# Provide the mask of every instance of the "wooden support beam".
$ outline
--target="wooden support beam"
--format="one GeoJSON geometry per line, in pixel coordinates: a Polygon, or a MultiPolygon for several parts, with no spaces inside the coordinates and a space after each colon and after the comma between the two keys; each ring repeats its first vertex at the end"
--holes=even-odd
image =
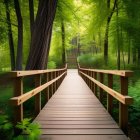
{"type": "MultiPolygon", "coordinates": [[[[15,78],[14,81],[14,97],[15,97],[19,96],[23,94],[23,78],[21,77],[17,77],[19,78],[15,78]]],[[[14,119],[15,117],[14,122],[16,126],[17,122],[21,122],[23,119],[23,104],[21,104],[17,106],[14,106],[14,119]]]]}
{"type": "MultiPolygon", "coordinates": [[[[119,124],[121,129],[123,130],[126,135],[128,135],[128,106],[121,103],[119,103],[119,124]]],[[[120,79],[121,83],[121,93],[122,95],[126,95],[127,97],[128,93],[128,77],[122,77],[121,75],[120,79]]]]}
{"type": "MultiPolygon", "coordinates": [[[[97,86],[98,85],[94,84],[94,93],[97,97],[97,86]]],[[[95,81],[97,78],[97,74],[98,73],[94,72],[94,77],[95,81]]]]}
{"type": "MultiPolygon", "coordinates": [[[[49,99],[49,96],[48,87],[44,90],[45,98],[45,102],[47,103],[49,99]]],[[[49,76],[48,77],[49,74],[50,73],[46,73],[44,76],[45,78],[45,82],[46,84],[49,80],[49,77],[48,79],[49,76]]]]}
{"type": "MultiPolygon", "coordinates": [[[[95,84],[92,80],[92,90],[94,94],[94,92],[95,84]]],[[[94,75],[94,72],[91,72],[91,76],[93,79],[94,75]]]]}
{"type": "MultiPolygon", "coordinates": [[[[113,106],[113,97],[109,94],[107,94],[107,109],[110,114],[112,114],[113,106]]],[[[113,88],[113,75],[112,74],[108,74],[108,88],[109,86],[112,90],[113,88]]]]}
{"type": "MultiPolygon", "coordinates": [[[[39,94],[35,95],[35,115],[37,116],[41,110],[41,93],[37,93],[39,94]]],[[[41,84],[41,75],[39,74],[37,75],[35,75],[35,87],[39,87],[41,84]]]]}
{"type": "MultiPolygon", "coordinates": [[[[99,91],[99,99],[102,103],[103,101],[103,90],[100,86],[99,91]]],[[[104,74],[102,73],[99,74],[99,79],[102,84],[103,84],[104,80],[104,74]]]]}

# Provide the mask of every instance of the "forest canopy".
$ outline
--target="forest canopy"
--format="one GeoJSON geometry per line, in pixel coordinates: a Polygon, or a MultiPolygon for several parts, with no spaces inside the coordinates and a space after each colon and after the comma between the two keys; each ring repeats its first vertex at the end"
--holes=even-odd
{"type": "Polygon", "coordinates": [[[31,69],[46,69],[48,63],[48,68],[50,67],[54,68],[63,66],[67,61],[69,50],[76,49],[77,56],[82,65],[90,67],[94,67],[101,68],[102,62],[104,66],[102,68],[122,69],[133,68],[138,68],[140,61],[140,47],[139,32],[140,26],[139,22],[140,8],[140,4],[139,0],[72,0],[57,0],[49,1],[25,0],[24,2],[19,0],[0,0],[0,52],[0,71],[31,69]],[[101,61],[101,65],[98,66],[98,61],[101,61]],[[54,9],[52,11],[51,5],[54,9]],[[87,58],[86,62],[83,61],[87,58]]]}

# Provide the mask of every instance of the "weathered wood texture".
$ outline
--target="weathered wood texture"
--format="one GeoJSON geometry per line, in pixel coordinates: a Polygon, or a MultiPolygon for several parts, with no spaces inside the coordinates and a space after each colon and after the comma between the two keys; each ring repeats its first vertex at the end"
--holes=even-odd
{"type": "Polygon", "coordinates": [[[127,140],[127,138],[122,131],[103,106],[93,93],[78,74],[77,70],[68,70],[68,74],[58,89],[39,114],[34,121],[39,123],[41,128],[42,134],[40,139],[44,140],[48,139],[49,140],[97,140],[127,140]]]}

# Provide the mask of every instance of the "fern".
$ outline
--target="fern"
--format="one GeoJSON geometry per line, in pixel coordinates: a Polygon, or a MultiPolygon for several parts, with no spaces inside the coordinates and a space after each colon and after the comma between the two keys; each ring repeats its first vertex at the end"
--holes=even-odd
{"type": "MultiPolygon", "coordinates": [[[[29,118],[24,119],[22,122],[21,122],[16,125],[16,128],[20,129],[24,132],[22,133],[29,136],[27,136],[30,140],[34,140],[38,139],[39,135],[41,134],[41,130],[38,128],[40,127],[39,124],[35,123],[30,123],[31,119],[29,118]]],[[[22,137],[20,136],[21,137],[17,137],[16,140],[22,137]]],[[[23,137],[25,137],[24,135],[23,137]]]]}

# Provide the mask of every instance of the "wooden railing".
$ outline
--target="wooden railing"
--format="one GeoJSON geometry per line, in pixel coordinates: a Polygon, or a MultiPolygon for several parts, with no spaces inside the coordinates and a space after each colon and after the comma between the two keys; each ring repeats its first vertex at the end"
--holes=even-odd
{"type": "Polygon", "coordinates": [[[133,72],[132,71],[116,70],[105,70],[89,69],[81,68],[78,63],[78,72],[87,84],[91,89],[96,96],[97,96],[97,86],[99,89],[98,97],[101,102],[103,101],[103,98],[104,90],[107,94],[107,109],[110,114],[112,114],[113,108],[113,97],[117,100],[119,101],[119,125],[122,130],[127,134],[128,124],[128,105],[132,104],[133,100],[129,95],[128,97],[128,77],[132,76],[133,72]],[[120,76],[120,93],[114,90],[113,89],[113,76],[115,75],[120,76]],[[106,74],[108,78],[108,85],[107,87],[104,83],[104,75],[106,74]],[[98,75],[98,79],[97,77],[98,75]]]}
{"type": "Polygon", "coordinates": [[[45,90],[45,102],[47,102],[51,97],[57,89],[63,80],[67,73],[67,65],[66,67],[62,69],[45,70],[41,70],[23,71],[14,71],[9,73],[10,77],[12,77],[14,80],[14,97],[10,99],[11,104],[14,106],[14,112],[15,124],[23,120],[23,103],[25,102],[34,96],[35,96],[35,116],[37,116],[41,110],[41,91],[45,90]],[[26,93],[23,93],[23,78],[28,76],[34,76],[35,82],[35,88],[32,90],[26,93]],[[45,83],[43,85],[41,79],[45,79],[45,83]]]}

